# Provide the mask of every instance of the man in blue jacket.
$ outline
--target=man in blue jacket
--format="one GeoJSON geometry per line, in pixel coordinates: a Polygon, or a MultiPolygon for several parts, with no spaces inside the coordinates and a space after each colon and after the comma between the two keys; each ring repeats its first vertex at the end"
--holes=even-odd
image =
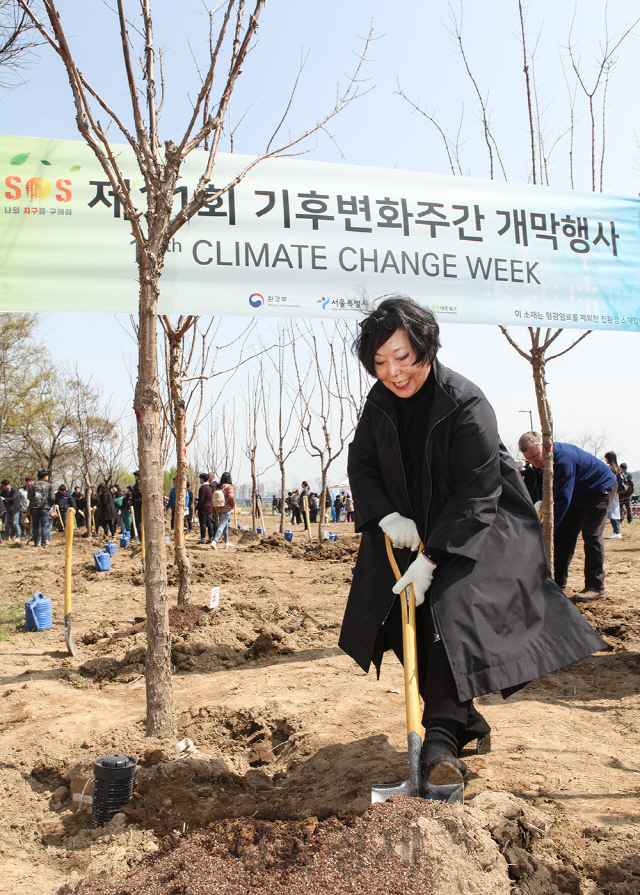
{"type": "MultiPolygon", "coordinates": [[[[554,580],[562,589],[566,587],[569,567],[575,551],[578,535],[583,534],[585,561],[584,571],[585,585],[582,591],[573,596],[573,601],[589,603],[605,597],[604,553],[603,534],[609,508],[617,492],[616,476],[606,464],[593,455],[571,444],[554,441],[554,580]]],[[[519,438],[518,446],[524,457],[537,469],[541,469],[543,464],[542,436],[535,432],[527,432],[519,438]]]]}

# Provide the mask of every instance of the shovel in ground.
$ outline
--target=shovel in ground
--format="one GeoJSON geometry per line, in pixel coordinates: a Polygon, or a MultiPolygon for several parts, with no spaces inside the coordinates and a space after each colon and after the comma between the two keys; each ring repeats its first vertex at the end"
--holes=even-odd
{"type": "MultiPolygon", "coordinates": [[[[372,786],[372,803],[382,802],[394,795],[405,795],[411,797],[420,797],[420,783],[422,730],[417,672],[417,649],[415,611],[415,597],[412,584],[400,596],[402,616],[404,680],[409,764],[409,778],[399,783],[372,786]]],[[[463,802],[464,783],[435,786],[427,784],[422,795],[428,799],[450,803],[463,802]]],[[[390,538],[385,534],[387,554],[397,581],[401,577],[390,538]]],[[[420,544],[420,551],[424,547],[420,544]]]]}
{"type": "Polygon", "coordinates": [[[74,527],[74,510],[70,507],[67,511],[66,542],[65,547],[65,593],[64,602],[65,624],[65,638],[68,651],[71,656],[75,656],[76,652],[76,646],[71,631],[71,598],[72,576],[72,551],[74,527]]]}

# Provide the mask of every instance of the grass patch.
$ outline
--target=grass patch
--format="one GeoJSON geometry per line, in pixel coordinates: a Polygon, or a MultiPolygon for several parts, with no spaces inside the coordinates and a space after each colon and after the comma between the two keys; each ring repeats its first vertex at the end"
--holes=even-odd
{"type": "Polygon", "coordinates": [[[75,688],[81,689],[92,687],[92,680],[77,672],[73,671],[67,671],[62,678],[75,688]]]}
{"type": "Polygon", "coordinates": [[[24,622],[24,605],[14,598],[10,599],[0,600],[0,641],[8,641],[17,632],[24,622]]]}

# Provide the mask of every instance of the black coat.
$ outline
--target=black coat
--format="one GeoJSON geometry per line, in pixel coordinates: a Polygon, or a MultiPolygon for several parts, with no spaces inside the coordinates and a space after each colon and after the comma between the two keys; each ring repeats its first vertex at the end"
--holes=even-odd
{"type": "MultiPolygon", "coordinates": [[[[445,646],[461,701],[493,691],[510,689],[607,647],[597,634],[552,580],[544,549],[541,526],[516,464],[500,441],[494,412],[479,387],[435,361],[430,375],[435,376],[434,394],[424,435],[425,457],[422,491],[425,531],[419,533],[427,550],[444,551],[448,555],[436,568],[430,595],[434,624],[445,646]]],[[[363,533],[339,644],[366,672],[372,660],[378,634],[396,599],[392,591],[395,580],[386,555],[384,536],[376,522],[393,511],[411,518],[412,512],[403,471],[394,396],[380,381],[371,388],[349,451],[348,475],[355,505],[355,528],[363,533]]],[[[408,550],[396,552],[401,570],[407,567],[412,557],[408,550]]]]}
{"type": "Polygon", "coordinates": [[[115,504],[113,495],[111,491],[105,489],[98,498],[98,503],[95,516],[95,525],[101,525],[117,520],[117,510],[115,504]]]}

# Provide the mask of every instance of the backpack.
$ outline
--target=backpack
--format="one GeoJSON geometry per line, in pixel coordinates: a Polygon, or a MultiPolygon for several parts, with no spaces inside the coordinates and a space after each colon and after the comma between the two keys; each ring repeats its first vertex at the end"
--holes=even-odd
{"type": "Polygon", "coordinates": [[[216,508],[220,508],[226,505],[226,498],[223,490],[221,488],[213,491],[212,500],[212,507],[216,508]]]}
{"type": "Polygon", "coordinates": [[[44,479],[37,482],[33,485],[33,489],[30,501],[30,506],[35,509],[40,509],[44,508],[46,504],[50,486],[48,482],[44,479]]]}
{"type": "Polygon", "coordinates": [[[622,498],[625,499],[632,496],[634,491],[634,485],[633,481],[631,477],[628,473],[621,472],[620,474],[624,487],[621,492],[620,486],[618,486],[618,492],[622,494],[622,498]]]}

